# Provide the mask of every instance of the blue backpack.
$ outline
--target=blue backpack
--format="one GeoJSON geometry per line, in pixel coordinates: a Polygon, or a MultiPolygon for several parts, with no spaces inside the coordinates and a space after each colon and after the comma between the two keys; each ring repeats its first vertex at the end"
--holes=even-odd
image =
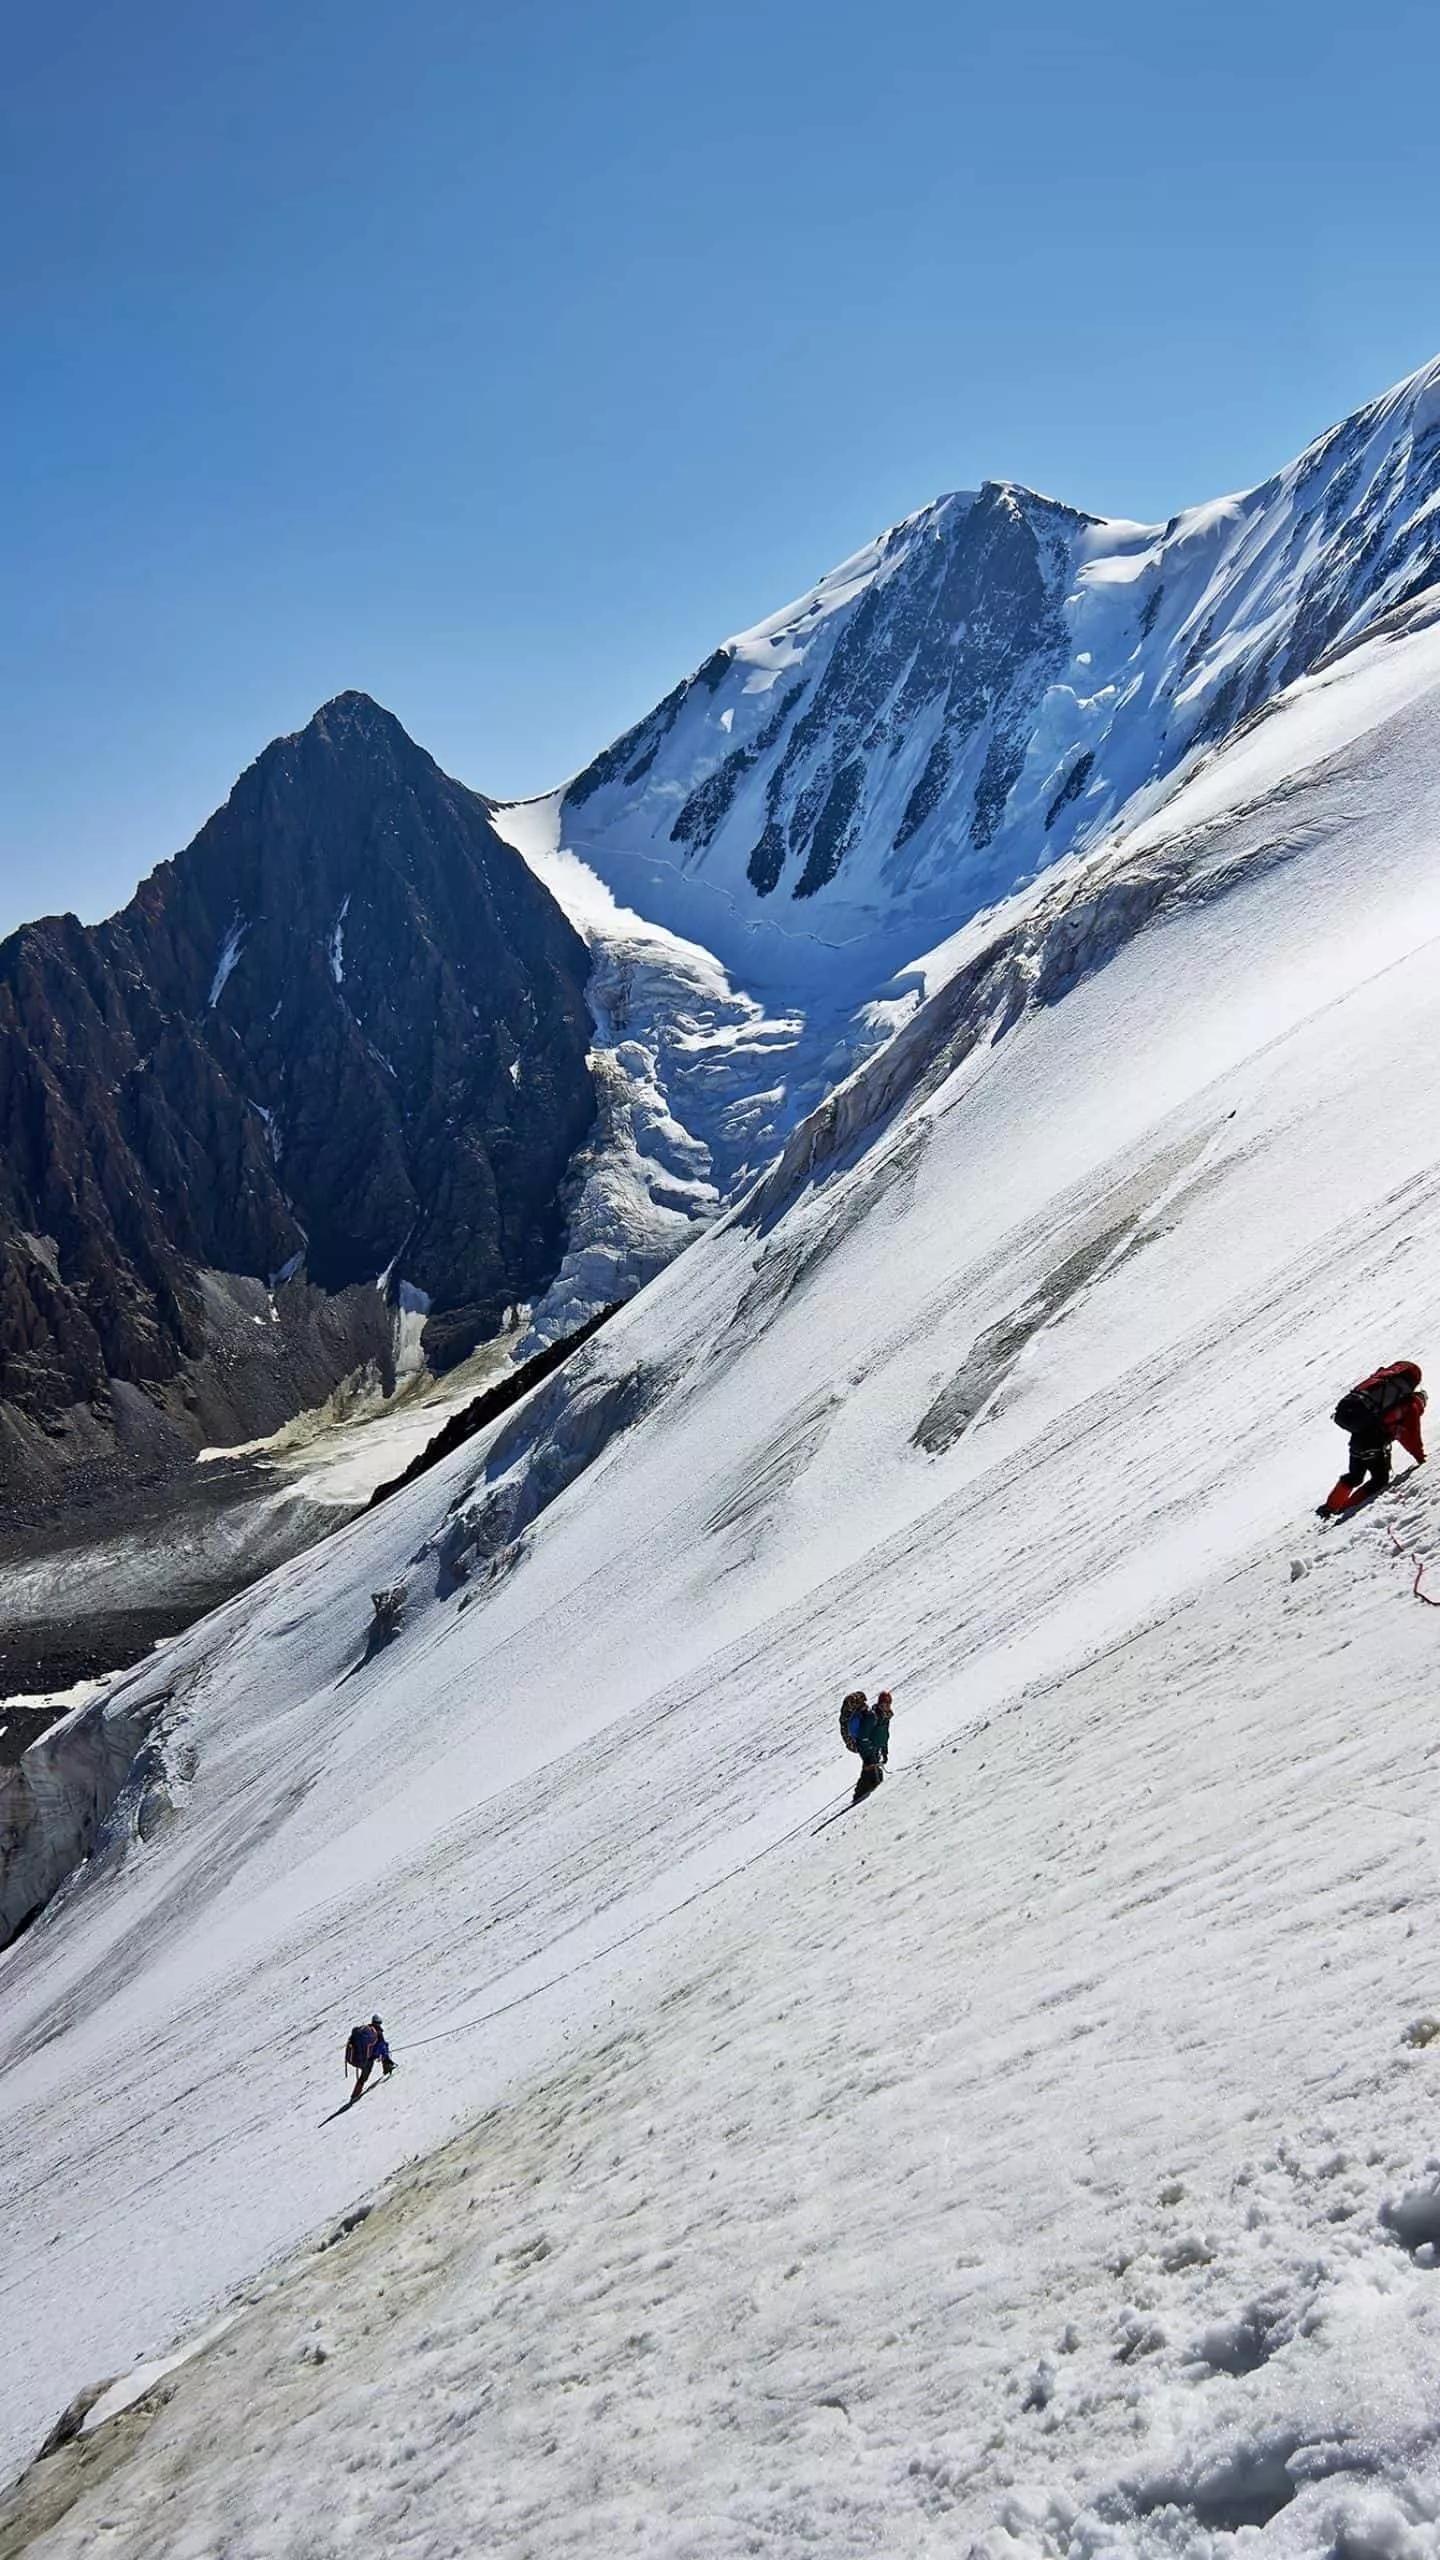
{"type": "Polygon", "coordinates": [[[848,1693],[841,1705],[839,1720],[841,1737],[846,1748],[858,1754],[861,1750],[860,1729],[867,1710],[867,1701],[863,1692],[848,1693]]]}

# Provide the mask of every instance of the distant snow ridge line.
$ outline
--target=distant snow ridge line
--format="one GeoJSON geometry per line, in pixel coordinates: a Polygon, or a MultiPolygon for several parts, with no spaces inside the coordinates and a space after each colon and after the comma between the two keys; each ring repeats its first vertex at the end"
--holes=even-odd
{"type": "MultiPolygon", "coordinates": [[[[768,1230],[806,1183],[823,1178],[879,1135],[898,1110],[926,1100],[970,1057],[1001,1042],[1027,1014],[1057,1004],[1143,932],[1305,856],[1336,784],[1363,791],[1368,725],[1351,736],[1341,721],[1333,751],[1280,783],[1264,758],[1247,801],[1227,782],[1211,806],[1206,799],[1207,777],[1221,750],[1212,750],[1144,801],[1133,825],[1086,856],[1078,856],[1010,904],[991,926],[985,916],[931,956],[930,974],[941,982],[888,1043],[867,1059],[795,1129],[775,1163],[735,1213],[747,1224],[768,1230]]],[[[1440,592],[1432,588],[1326,656],[1308,679],[1242,721],[1226,747],[1232,757],[1286,710],[1353,672],[1373,677],[1404,642],[1420,639],[1440,619],[1440,592]]],[[[921,1143],[921,1132],[911,1127],[907,1143],[921,1143]]]]}
{"type": "Polygon", "coordinates": [[[1334,649],[1428,587],[1440,571],[1440,364],[1432,364],[1318,439],[1294,462],[1257,488],[1148,526],[1098,519],[1003,481],[935,501],[856,554],[792,606],[730,641],[574,780],[562,796],[562,835],[620,892],[679,929],[704,930],[728,958],[759,916],[820,934],[873,936],[907,913],[959,922],[1115,821],[1137,792],[1172,772],[1196,748],[1215,743],[1334,649]]]}

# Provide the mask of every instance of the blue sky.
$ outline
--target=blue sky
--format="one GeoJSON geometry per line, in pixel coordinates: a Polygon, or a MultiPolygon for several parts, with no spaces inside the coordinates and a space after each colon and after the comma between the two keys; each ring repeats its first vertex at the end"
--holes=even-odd
{"type": "Polygon", "coordinates": [[[168,0],[10,13],[0,125],[5,373],[0,442],[9,531],[0,561],[0,926],[59,905],[98,915],[189,836],[264,742],[348,684],[376,693],[452,771],[502,796],[560,780],[730,632],[772,610],[888,522],[944,489],[1012,476],[1095,510],[1154,516],[1261,476],[1333,419],[1440,349],[1434,137],[1440,26],[1430,6],[1381,0],[1359,19],[1330,0],[1078,7],[1075,0],[706,0],[285,0],[224,12],[168,0]]]}

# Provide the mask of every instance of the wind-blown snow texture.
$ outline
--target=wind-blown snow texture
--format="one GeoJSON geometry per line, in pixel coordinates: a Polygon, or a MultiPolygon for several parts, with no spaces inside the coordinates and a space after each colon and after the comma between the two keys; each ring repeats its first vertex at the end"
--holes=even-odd
{"type": "Polygon", "coordinates": [[[759,958],[779,931],[792,972],[805,969],[806,943],[872,956],[877,941],[913,959],[917,919],[958,924],[1115,820],[1132,795],[1229,730],[1340,643],[1432,582],[1440,562],[1440,365],[1429,367],[1333,430],[1262,486],[1150,525],[1096,519],[1007,482],[937,500],[856,554],[795,604],[729,642],[567,787],[561,806],[561,839],[645,914],[711,945],[731,967],[759,958]]]}
{"type": "Polygon", "coordinates": [[[955,939],[912,1020],[786,1147],[777,1169],[524,1407],[384,1507],[173,1645],[82,1716],[123,1718],[145,1688],[169,1794],[137,1841],[122,1809],[87,1871],[1,1962],[6,2445],[18,2463],[71,2394],[236,2313],[188,2362],[134,2377],[135,2403],[30,2475],[8,2548],[119,2560],[387,2552],[978,2554],[1005,2560],[1265,2553],[1427,2560],[1440,2551],[1440,2164],[1435,2160],[1433,1714],[1440,1629],[1385,1535],[1440,1551],[1440,1497],[1424,1473],[1342,1528],[1309,1516],[1335,1469],[1334,1396],[1375,1358],[1435,1356],[1440,1005],[1440,626],[1423,603],[1294,691],[1133,829],[955,939]],[[834,1704],[856,1679],[897,1692],[892,1781],[866,1808],[810,1836],[847,1781],[834,1704]],[[402,2070],[337,2123],[345,2028],[379,2003],[402,2070]],[[407,1581],[400,1635],[362,1667],[371,1591],[407,1581]],[[376,2209],[331,2247],[284,2264],[389,2172],[376,2209]]]}

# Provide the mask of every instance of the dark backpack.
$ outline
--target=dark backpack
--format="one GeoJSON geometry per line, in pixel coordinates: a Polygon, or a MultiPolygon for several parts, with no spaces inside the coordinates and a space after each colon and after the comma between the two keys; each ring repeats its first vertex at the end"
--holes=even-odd
{"type": "Polygon", "coordinates": [[[1414,1362],[1395,1362],[1375,1371],[1346,1393],[1334,1411],[1335,1424],[1357,1436],[1369,1434],[1374,1440],[1384,1436],[1383,1427],[1388,1417],[1413,1403],[1420,1386],[1421,1371],[1414,1362]]]}
{"type": "Polygon", "coordinates": [[[344,2060],[346,2068],[362,2069],[371,2055],[373,2032],[368,2024],[353,2027],[348,2038],[344,2060]]]}
{"type": "Polygon", "coordinates": [[[842,1703],[839,1716],[841,1738],[846,1748],[857,1753],[861,1752],[860,1729],[867,1710],[864,1692],[848,1693],[842,1703]]]}

